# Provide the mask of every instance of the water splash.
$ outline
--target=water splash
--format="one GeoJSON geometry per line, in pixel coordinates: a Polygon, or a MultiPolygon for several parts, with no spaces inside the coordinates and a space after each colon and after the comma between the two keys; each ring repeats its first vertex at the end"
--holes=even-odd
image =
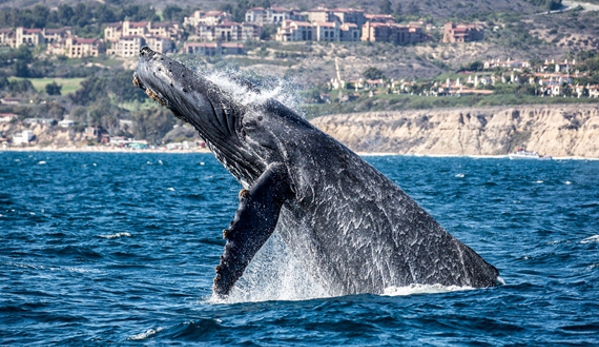
{"type": "Polygon", "coordinates": [[[438,284],[429,285],[419,284],[413,284],[403,287],[397,287],[393,286],[385,289],[383,295],[386,296],[406,296],[416,294],[431,294],[444,293],[458,291],[474,290],[476,288],[464,286],[446,286],[438,284]]]}
{"type": "Polygon", "coordinates": [[[225,303],[254,302],[276,300],[284,300],[288,301],[305,300],[317,298],[330,297],[323,287],[316,283],[311,275],[305,269],[300,262],[291,255],[281,237],[275,232],[254,257],[242,276],[233,288],[229,296],[225,299],[221,299],[214,295],[208,301],[212,303],[225,303]]]}
{"type": "Polygon", "coordinates": [[[234,100],[243,105],[256,104],[264,103],[269,99],[274,99],[280,102],[286,106],[293,109],[299,105],[300,99],[293,88],[291,81],[283,79],[277,79],[265,86],[261,86],[259,91],[251,88],[249,85],[244,85],[240,82],[246,79],[237,71],[229,70],[216,70],[205,75],[204,77],[218,86],[230,95],[234,100]]]}

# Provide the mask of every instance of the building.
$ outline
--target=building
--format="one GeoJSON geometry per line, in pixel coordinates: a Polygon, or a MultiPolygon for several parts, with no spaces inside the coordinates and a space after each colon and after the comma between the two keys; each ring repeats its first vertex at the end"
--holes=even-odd
{"type": "Polygon", "coordinates": [[[36,46],[45,42],[43,34],[42,29],[26,29],[22,27],[16,28],[15,42],[14,46],[18,48],[19,46],[23,45],[32,46],[36,46]]]}
{"type": "Polygon", "coordinates": [[[243,41],[247,41],[260,40],[263,34],[264,29],[261,25],[254,23],[249,23],[245,22],[241,24],[241,40],[243,41]]]}
{"type": "Polygon", "coordinates": [[[173,40],[178,40],[182,39],[184,32],[179,23],[171,21],[169,22],[158,22],[154,23],[150,21],[147,26],[147,32],[146,36],[152,36],[152,37],[168,39],[173,40]]]}
{"type": "Polygon", "coordinates": [[[156,52],[164,54],[168,52],[173,52],[175,47],[174,42],[170,39],[162,37],[149,36],[145,38],[145,44],[151,49],[156,52]]]}
{"type": "Polygon", "coordinates": [[[98,141],[100,138],[100,132],[101,134],[100,128],[97,127],[87,126],[84,131],[83,138],[86,140],[91,140],[98,141]]]}
{"type": "Polygon", "coordinates": [[[307,21],[312,22],[328,22],[335,21],[335,17],[332,11],[325,7],[321,6],[317,7],[317,8],[307,11],[307,21]]]}
{"type": "Polygon", "coordinates": [[[443,43],[459,43],[477,41],[484,39],[484,31],[482,27],[477,25],[471,24],[456,24],[449,22],[444,25],[443,43]]]}
{"type": "Polygon", "coordinates": [[[340,41],[340,26],[338,22],[313,22],[314,31],[313,32],[315,36],[315,41],[340,41]]]}
{"type": "Polygon", "coordinates": [[[211,27],[213,31],[213,35],[214,39],[225,42],[232,41],[239,41],[241,38],[241,24],[227,20],[215,25],[211,27]]]}
{"type": "Polygon", "coordinates": [[[112,44],[109,54],[119,55],[125,57],[130,55],[121,55],[128,54],[130,42],[132,37],[140,37],[148,42],[143,42],[153,49],[162,53],[172,51],[174,43],[174,41],[180,40],[183,36],[183,30],[177,22],[139,22],[123,21],[125,22],[112,23],[107,25],[104,30],[104,40],[112,44]]]}
{"type": "Polygon", "coordinates": [[[366,21],[374,23],[396,23],[396,22],[395,18],[391,15],[387,14],[366,14],[365,17],[365,21],[366,21]]]}
{"type": "Polygon", "coordinates": [[[22,99],[18,98],[8,97],[2,97],[4,98],[0,98],[0,103],[6,105],[19,105],[22,103],[22,99]]]}
{"type": "Polygon", "coordinates": [[[1,29],[0,30],[0,46],[14,46],[15,34],[14,30],[10,28],[3,28],[1,29]]]}
{"type": "Polygon", "coordinates": [[[0,123],[7,123],[14,120],[18,119],[18,115],[10,113],[0,113],[0,123]]]}
{"type": "Polygon", "coordinates": [[[186,26],[196,27],[198,24],[213,25],[220,23],[225,20],[232,21],[232,17],[230,13],[219,11],[206,11],[198,10],[190,17],[185,17],[183,25],[186,26]]]}
{"type": "Polygon", "coordinates": [[[69,36],[65,41],[65,46],[66,56],[69,58],[96,57],[98,56],[100,51],[101,45],[101,40],[98,39],[80,38],[73,36],[69,36]]]}
{"type": "Polygon", "coordinates": [[[242,41],[259,40],[263,32],[263,29],[261,25],[254,23],[238,23],[227,20],[215,25],[199,24],[196,27],[196,36],[193,38],[199,41],[222,41],[226,42],[231,41],[242,41]]]}
{"type": "Polygon", "coordinates": [[[290,42],[291,41],[311,41],[315,39],[314,28],[310,22],[287,20],[282,23],[281,27],[279,27],[275,36],[275,40],[278,41],[290,42]]]}
{"type": "Polygon", "coordinates": [[[62,128],[68,128],[73,126],[77,123],[75,121],[67,119],[65,119],[58,122],[58,126],[62,128]]]}
{"type": "Polygon", "coordinates": [[[361,41],[380,42],[389,42],[401,45],[420,43],[425,41],[429,38],[424,33],[421,27],[412,25],[405,26],[393,23],[367,22],[362,29],[362,34],[361,41]]]}
{"type": "Polygon", "coordinates": [[[244,48],[243,44],[238,43],[204,42],[186,42],[184,45],[183,52],[187,54],[194,54],[208,56],[233,55],[245,54],[244,48]]]}
{"type": "Polygon", "coordinates": [[[338,21],[341,23],[351,23],[356,24],[359,28],[366,23],[367,19],[365,15],[364,10],[360,9],[348,8],[338,8],[330,10],[333,14],[334,20],[338,21]]]}
{"type": "Polygon", "coordinates": [[[340,41],[347,41],[345,42],[354,41],[360,41],[360,29],[357,24],[353,23],[345,23],[340,26],[340,35],[339,37],[340,41]]]}
{"type": "Polygon", "coordinates": [[[104,40],[110,42],[114,42],[118,41],[119,38],[123,36],[122,33],[122,27],[123,23],[121,22],[116,22],[118,23],[113,23],[107,24],[104,30],[104,40]]]}
{"type": "Polygon", "coordinates": [[[23,130],[22,133],[18,133],[14,135],[12,140],[14,145],[19,145],[24,144],[26,145],[35,138],[35,137],[32,130],[26,129],[28,130],[23,130]]]}
{"type": "Polygon", "coordinates": [[[65,27],[57,29],[44,29],[42,33],[42,35],[44,38],[45,43],[50,44],[58,43],[59,42],[72,35],[72,29],[69,25],[68,27],[65,27]]]}
{"type": "Polygon", "coordinates": [[[50,126],[57,124],[58,121],[56,119],[48,118],[27,118],[23,120],[23,123],[28,124],[39,124],[43,125],[50,126]]]}
{"type": "Polygon", "coordinates": [[[249,23],[253,23],[262,25],[271,24],[275,24],[279,25],[286,20],[305,20],[304,16],[296,9],[290,9],[274,5],[266,9],[261,7],[250,8],[245,15],[245,22],[249,23]]]}
{"type": "Polygon", "coordinates": [[[106,55],[114,55],[122,57],[137,57],[141,48],[146,45],[146,39],[140,36],[126,36],[118,39],[117,41],[112,43],[112,47],[106,51],[106,55]]]}

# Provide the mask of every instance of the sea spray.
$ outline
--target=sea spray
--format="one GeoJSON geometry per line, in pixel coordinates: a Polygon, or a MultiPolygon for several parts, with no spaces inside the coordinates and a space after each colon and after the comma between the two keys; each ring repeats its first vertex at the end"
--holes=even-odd
{"type": "Polygon", "coordinates": [[[304,300],[329,296],[322,286],[315,282],[312,275],[308,273],[299,260],[293,257],[277,232],[275,232],[255,256],[240,279],[233,288],[229,296],[225,299],[221,299],[214,295],[209,301],[216,303],[254,302],[276,300],[304,300]]]}

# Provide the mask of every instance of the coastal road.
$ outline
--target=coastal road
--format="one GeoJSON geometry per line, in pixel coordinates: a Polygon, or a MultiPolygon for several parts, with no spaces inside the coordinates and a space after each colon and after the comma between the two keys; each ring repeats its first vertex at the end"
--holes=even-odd
{"type": "Polygon", "coordinates": [[[576,1],[562,1],[562,5],[566,7],[568,8],[566,9],[574,9],[578,6],[582,6],[582,12],[597,11],[599,11],[599,5],[595,4],[588,3],[576,1]]]}
{"type": "Polygon", "coordinates": [[[567,11],[578,10],[582,12],[599,11],[599,5],[595,4],[588,3],[576,1],[563,0],[562,3],[562,8],[558,10],[547,11],[539,13],[533,15],[545,15],[558,13],[562,13],[567,11]]]}

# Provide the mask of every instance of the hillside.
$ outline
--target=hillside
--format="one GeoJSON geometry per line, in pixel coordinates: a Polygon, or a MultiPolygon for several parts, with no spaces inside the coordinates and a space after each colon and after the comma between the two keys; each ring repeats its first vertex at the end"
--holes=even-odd
{"type": "Polygon", "coordinates": [[[599,158],[599,105],[568,105],[479,108],[367,113],[325,116],[314,119],[312,123],[357,152],[382,152],[406,154],[451,155],[505,155],[524,144],[528,149],[552,156],[573,156],[599,158]]]}
{"type": "MultiPolygon", "coordinates": [[[[522,14],[538,12],[538,8],[526,1],[520,0],[457,0],[435,1],[396,0],[392,2],[391,9],[396,13],[399,5],[400,14],[418,14],[444,18],[494,12],[517,13],[522,14]]],[[[129,1],[111,0],[98,2],[115,5],[132,4],[151,5],[156,8],[161,9],[168,5],[176,5],[182,7],[186,7],[202,9],[215,9],[228,4],[235,6],[237,1],[215,0],[189,0],[184,3],[174,0],[166,0],[162,1],[154,0],[135,0],[129,1]]],[[[9,0],[1,2],[0,7],[29,7],[41,4],[51,7],[66,4],[72,5],[82,2],[88,2],[81,0],[9,0]]],[[[325,2],[329,8],[340,7],[360,7],[368,11],[378,12],[380,0],[365,0],[348,2],[344,0],[333,0],[325,2]]],[[[302,9],[309,9],[324,3],[320,0],[297,1],[293,0],[270,1],[270,3],[286,7],[298,7],[302,9]]],[[[249,3],[260,4],[264,2],[254,1],[249,3]]]]}

